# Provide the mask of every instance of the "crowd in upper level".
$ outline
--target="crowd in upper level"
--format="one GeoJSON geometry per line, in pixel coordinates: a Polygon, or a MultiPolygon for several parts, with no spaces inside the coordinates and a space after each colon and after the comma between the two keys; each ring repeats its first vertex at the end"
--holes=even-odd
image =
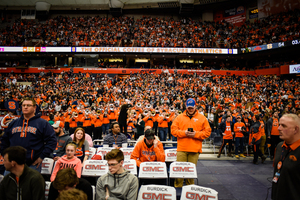
{"type": "Polygon", "coordinates": [[[291,40],[299,38],[299,31],[300,13],[297,9],[293,11],[277,14],[261,19],[257,19],[253,22],[247,21],[241,26],[236,26],[225,21],[211,22],[188,18],[179,19],[152,17],[146,16],[136,19],[127,16],[117,17],[101,17],[97,16],[75,17],[61,16],[55,17],[44,22],[40,22],[35,20],[16,20],[10,25],[0,31],[0,46],[27,46],[32,39],[37,39],[39,42],[33,44],[39,46],[101,46],[106,47],[119,46],[158,47],[179,47],[186,48],[190,47],[201,48],[240,48],[291,40]]]}

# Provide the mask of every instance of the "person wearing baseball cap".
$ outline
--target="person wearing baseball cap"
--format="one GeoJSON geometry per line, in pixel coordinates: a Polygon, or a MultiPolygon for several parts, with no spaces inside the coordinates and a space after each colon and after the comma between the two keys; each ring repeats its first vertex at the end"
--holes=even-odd
{"type": "Polygon", "coordinates": [[[52,126],[54,130],[56,136],[57,142],[56,148],[50,156],[51,157],[56,161],[65,154],[66,151],[65,150],[67,144],[72,141],[72,138],[68,135],[64,133],[64,123],[60,121],[56,121],[52,126]]]}
{"type": "MultiPolygon", "coordinates": [[[[171,128],[171,134],[175,137],[177,137],[177,161],[184,162],[191,162],[197,165],[199,155],[202,151],[202,141],[210,136],[211,132],[211,128],[207,119],[204,115],[200,114],[196,108],[196,103],[193,98],[189,98],[186,102],[186,110],[181,114],[176,117],[173,122],[171,128]]],[[[183,179],[175,179],[174,186],[177,187],[183,187],[183,179]]],[[[186,185],[194,184],[194,179],[186,179],[186,185]]]]}
{"type": "MultiPolygon", "coordinates": [[[[145,132],[144,136],[141,140],[137,142],[135,147],[131,155],[130,159],[132,159],[136,160],[136,162],[139,169],[141,163],[144,162],[153,162],[157,161],[161,162],[165,162],[165,153],[164,151],[162,142],[159,141],[158,137],[155,136],[155,132],[151,129],[147,129],[145,132]]],[[[140,179],[140,185],[155,184],[160,184],[160,186],[162,182],[161,180],[157,181],[156,179],[140,179]]]]}
{"type": "Polygon", "coordinates": [[[138,141],[131,155],[130,159],[135,159],[137,163],[138,168],[142,162],[151,161],[156,161],[165,162],[165,155],[163,147],[163,145],[158,139],[155,135],[153,130],[148,128],[145,132],[144,137],[142,140],[138,141]]]}

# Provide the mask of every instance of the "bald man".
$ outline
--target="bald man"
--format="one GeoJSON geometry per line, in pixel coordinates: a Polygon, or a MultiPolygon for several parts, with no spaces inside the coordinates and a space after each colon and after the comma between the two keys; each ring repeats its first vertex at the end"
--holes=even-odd
{"type": "Polygon", "coordinates": [[[289,199],[294,200],[299,199],[300,195],[300,181],[299,183],[300,177],[300,123],[300,119],[297,115],[293,114],[285,114],[280,118],[279,123],[278,132],[279,130],[279,136],[283,141],[278,144],[276,148],[274,163],[274,169],[272,185],[272,200],[289,199]]]}

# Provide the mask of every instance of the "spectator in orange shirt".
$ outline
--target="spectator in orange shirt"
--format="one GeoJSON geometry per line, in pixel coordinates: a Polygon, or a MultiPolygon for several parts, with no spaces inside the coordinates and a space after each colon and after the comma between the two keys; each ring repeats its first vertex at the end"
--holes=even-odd
{"type": "Polygon", "coordinates": [[[231,156],[231,153],[233,137],[234,133],[233,131],[234,129],[233,122],[231,120],[231,116],[229,115],[226,116],[226,121],[223,121],[220,125],[220,130],[222,133],[223,137],[223,141],[222,145],[219,150],[218,156],[216,157],[220,158],[222,151],[227,144],[229,145],[228,152],[228,156],[232,157],[231,156]]]}

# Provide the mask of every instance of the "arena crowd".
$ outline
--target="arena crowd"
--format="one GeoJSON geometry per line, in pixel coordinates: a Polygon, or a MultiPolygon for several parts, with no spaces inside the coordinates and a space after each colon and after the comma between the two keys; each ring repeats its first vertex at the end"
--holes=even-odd
{"type": "Polygon", "coordinates": [[[137,19],[125,16],[119,17],[103,17],[97,16],[93,17],[89,16],[78,17],[58,16],[43,22],[32,20],[16,20],[10,25],[0,31],[0,46],[26,46],[29,41],[33,39],[41,40],[37,46],[127,46],[150,47],[174,47],[215,48],[241,48],[278,42],[282,42],[299,38],[299,27],[300,15],[299,10],[276,14],[262,19],[258,19],[253,22],[247,21],[239,27],[224,21],[212,22],[203,21],[200,19],[185,18],[181,19],[165,18],[144,16],[137,19]]]}

